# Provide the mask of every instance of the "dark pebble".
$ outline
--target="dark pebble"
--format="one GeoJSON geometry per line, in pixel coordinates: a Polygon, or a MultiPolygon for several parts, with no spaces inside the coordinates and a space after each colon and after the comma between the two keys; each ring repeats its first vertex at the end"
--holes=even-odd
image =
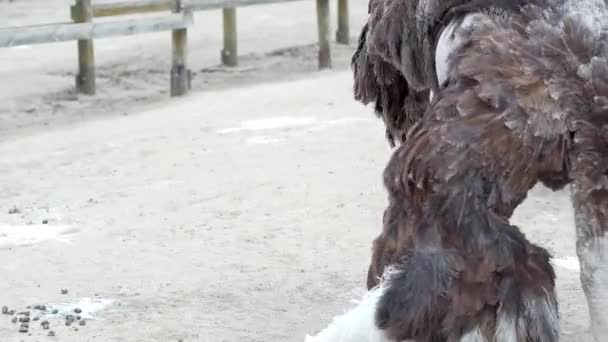
{"type": "Polygon", "coordinates": [[[39,310],[44,311],[46,311],[46,306],[44,305],[40,305],[40,306],[39,310]]]}
{"type": "Polygon", "coordinates": [[[44,324],[46,325],[42,325],[42,327],[44,330],[48,330],[50,326],[49,324],[44,324]]]}
{"type": "Polygon", "coordinates": [[[74,311],[75,313],[79,314],[83,311],[79,308],[75,308],[74,311]]]}
{"type": "Polygon", "coordinates": [[[26,333],[28,332],[28,328],[26,327],[20,327],[19,330],[20,333],[26,333]]]}
{"type": "Polygon", "coordinates": [[[72,323],[72,321],[66,321],[65,324],[66,326],[70,326],[72,323]]]}
{"type": "Polygon", "coordinates": [[[36,321],[37,321],[41,318],[38,317],[35,317],[31,320],[36,321]]]}
{"type": "Polygon", "coordinates": [[[24,312],[20,312],[19,315],[27,316],[28,317],[30,316],[30,312],[28,311],[22,311],[24,312]]]}
{"type": "Polygon", "coordinates": [[[53,331],[49,331],[48,336],[53,337],[55,336],[55,332],[53,331]]]}
{"type": "MultiPolygon", "coordinates": [[[[32,308],[31,306],[27,306],[26,309],[28,309],[28,310],[32,308]]],[[[35,305],[34,309],[36,307],[35,305]]]]}
{"type": "Polygon", "coordinates": [[[68,290],[66,289],[62,289],[61,292],[61,294],[66,295],[64,294],[68,294],[68,290]]]}
{"type": "Polygon", "coordinates": [[[86,321],[85,320],[81,320],[79,323],[80,326],[85,326],[86,325],[86,321]]]}
{"type": "Polygon", "coordinates": [[[46,219],[44,220],[42,220],[42,224],[48,224],[48,220],[46,219]]]}
{"type": "Polygon", "coordinates": [[[81,320],[81,316],[79,315],[77,315],[76,318],[76,320],[81,320]]]}
{"type": "Polygon", "coordinates": [[[66,322],[67,321],[73,322],[75,320],[74,317],[75,316],[70,315],[66,315],[65,320],[66,318],[66,322]]]}
{"type": "Polygon", "coordinates": [[[74,331],[78,331],[78,328],[74,328],[74,331]]]}
{"type": "Polygon", "coordinates": [[[11,320],[12,323],[15,324],[18,322],[18,318],[17,317],[13,317],[11,320]]]}
{"type": "Polygon", "coordinates": [[[9,209],[8,214],[16,214],[20,213],[20,210],[16,207],[12,207],[14,208],[9,209]]]}
{"type": "Polygon", "coordinates": [[[8,313],[8,315],[14,315],[15,314],[15,310],[9,310],[8,313]]]}
{"type": "Polygon", "coordinates": [[[23,323],[19,326],[22,327],[29,328],[29,324],[27,323],[23,323]]]}
{"type": "Polygon", "coordinates": [[[30,322],[30,318],[28,317],[20,317],[19,320],[19,322],[25,323],[30,322]]]}
{"type": "Polygon", "coordinates": [[[52,310],[52,314],[58,314],[58,310],[57,309],[53,309],[55,310],[52,310]]]}
{"type": "Polygon", "coordinates": [[[9,310],[7,306],[3,306],[2,309],[2,314],[8,314],[9,310]]]}

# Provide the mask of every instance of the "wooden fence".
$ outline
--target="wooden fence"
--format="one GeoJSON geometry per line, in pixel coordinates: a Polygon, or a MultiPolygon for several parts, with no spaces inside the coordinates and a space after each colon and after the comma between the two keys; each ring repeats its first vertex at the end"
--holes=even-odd
{"type": "MultiPolygon", "coordinates": [[[[187,66],[187,28],[193,24],[193,11],[214,10],[219,9],[223,10],[223,48],[220,55],[222,63],[227,66],[236,66],[238,62],[236,8],[240,7],[276,3],[283,3],[302,0],[129,0],[95,4],[90,0],[76,0],[76,4],[69,9],[73,22],[5,28],[0,29],[0,47],[6,47],[77,40],[79,68],[76,78],[76,88],[78,92],[91,95],[96,94],[95,77],[95,59],[93,39],[153,32],[172,31],[172,61],[170,87],[171,96],[185,95],[191,87],[191,73],[187,66]],[[95,22],[94,18],[158,12],[166,11],[167,14],[150,18],[124,19],[105,22],[95,22]]],[[[316,0],[317,27],[319,43],[318,58],[319,69],[331,68],[330,33],[330,19],[329,0],[316,0]]],[[[338,22],[335,41],[342,44],[349,44],[348,0],[338,0],[338,22]]]]}

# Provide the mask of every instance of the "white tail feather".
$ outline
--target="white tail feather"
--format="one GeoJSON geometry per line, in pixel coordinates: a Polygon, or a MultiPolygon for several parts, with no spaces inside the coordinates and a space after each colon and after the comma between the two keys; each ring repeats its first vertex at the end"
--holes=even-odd
{"type": "Polygon", "coordinates": [[[378,287],[367,292],[354,308],[339,316],[335,317],[330,325],[314,336],[306,335],[305,342],[390,342],[385,336],[383,332],[376,327],[374,318],[377,304],[383,292],[383,287],[378,287]]]}

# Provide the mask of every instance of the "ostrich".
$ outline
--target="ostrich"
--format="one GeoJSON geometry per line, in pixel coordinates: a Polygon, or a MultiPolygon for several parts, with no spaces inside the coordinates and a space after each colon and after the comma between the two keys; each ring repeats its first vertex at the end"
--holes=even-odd
{"type": "MultiPolygon", "coordinates": [[[[555,276],[547,250],[530,242],[518,228],[508,222],[513,212],[537,181],[557,190],[571,184],[577,231],[577,251],[581,266],[581,280],[588,301],[593,336],[597,342],[605,341],[608,335],[608,244],[605,234],[608,226],[608,43],[601,30],[593,30],[580,18],[530,2],[509,13],[485,11],[470,12],[458,24],[441,83],[427,88],[433,91],[432,100],[422,105],[425,95],[409,90],[410,84],[396,66],[378,58],[370,68],[370,47],[360,44],[355,57],[356,90],[374,102],[385,120],[389,139],[397,138],[399,143],[384,172],[384,182],[390,199],[385,213],[383,233],[375,240],[368,284],[370,291],[358,309],[348,313],[309,341],[512,342],[559,342],[558,304],[555,292],[555,276]],[[402,104],[413,99],[414,106],[395,104],[397,98],[402,104]]],[[[361,36],[370,38],[369,25],[361,36]]]]}

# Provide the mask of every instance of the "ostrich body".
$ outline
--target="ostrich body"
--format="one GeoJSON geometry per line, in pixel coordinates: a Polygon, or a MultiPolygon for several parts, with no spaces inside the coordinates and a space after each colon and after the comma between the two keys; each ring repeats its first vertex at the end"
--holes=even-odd
{"type": "Polygon", "coordinates": [[[581,279],[589,307],[593,334],[597,342],[608,340],[608,174],[608,46],[600,30],[591,30],[580,19],[564,15],[558,8],[530,2],[498,11],[494,7],[462,12],[447,10],[453,16],[439,29],[429,35],[431,52],[446,29],[453,44],[443,58],[445,65],[436,56],[416,56],[404,46],[412,40],[398,37],[406,32],[396,13],[408,13],[406,8],[441,3],[422,0],[418,2],[370,0],[370,21],[363,29],[353,61],[356,97],[363,102],[373,102],[377,113],[385,120],[389,141],[400,143],[384,171],[384,183],[389,195],[389,204],[384,214],[382,233],[374,242],[367,288],[382,288],[375,310],[375,323],[389,341],[438,342],[553,342],[559,340],[558,308],[555,293],[555,276],[546,250],[529,242],[518,228],[508,223],[513,211],[525,198],[528,191],[539,181],[555,190],[571,185],[577,232],[577,251],[581,267],[581,279]],[[428,91],[433,91],[432,101],[428,102],[428,91]]]}

